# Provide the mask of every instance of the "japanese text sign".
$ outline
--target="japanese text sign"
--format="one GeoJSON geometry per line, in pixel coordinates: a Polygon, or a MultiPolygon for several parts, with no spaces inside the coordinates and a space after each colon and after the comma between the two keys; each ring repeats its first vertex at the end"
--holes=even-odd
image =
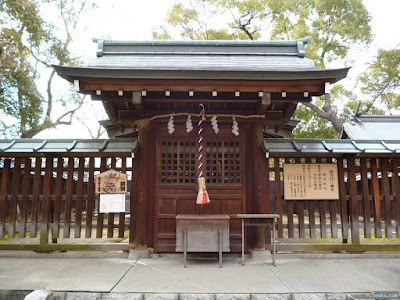
{"type": "Polygon", "coordinates": [[[284,196],[286,200],[335,200],[339,199],[338,179],[337,164],[284,164],[283,168],[284,180],[284,196]]]}
{"type": "Polygon", "coordinates": [[[95,179],[95,192],[99,194],[121,194],[121,193],[125,194],[127,191],[127,175],[125,174],[111,169],[105,172],[98,174],[95,179]]]}

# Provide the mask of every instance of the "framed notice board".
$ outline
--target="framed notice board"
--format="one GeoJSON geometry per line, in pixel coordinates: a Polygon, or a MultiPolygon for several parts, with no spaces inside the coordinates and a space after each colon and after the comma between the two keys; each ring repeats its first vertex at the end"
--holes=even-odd
{"type": "Polygon", "coordinates": [[[338,173],[336,164],[284,164],[283,168],[284,184],[284,198],[287,200],[335,200],[339,199],[338,173]]]}

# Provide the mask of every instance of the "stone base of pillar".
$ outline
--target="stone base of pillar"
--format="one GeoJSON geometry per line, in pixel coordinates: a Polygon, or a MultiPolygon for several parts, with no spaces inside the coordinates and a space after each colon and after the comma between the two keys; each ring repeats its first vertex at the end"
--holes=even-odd
{"type": "Polygon", "coordinates": [[[134,260],[141,259],[146,259],[151,257],[151,255],[150,250],[140,250],[130,249],[129,252],[128,259],[132,259],[134,260]]]}
{"type": "Polygon", "coordinates": [[[272,255],[270,250],[252,250],[251,248],[250,253],[250,259],[255,259],[268,260],[272,259],[272,255]]]}

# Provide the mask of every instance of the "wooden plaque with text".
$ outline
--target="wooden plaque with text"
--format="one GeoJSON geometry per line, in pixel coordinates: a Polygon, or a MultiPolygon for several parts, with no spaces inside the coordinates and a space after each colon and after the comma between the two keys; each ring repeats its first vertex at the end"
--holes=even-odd
{"type": "Polygon", "coordinates": [[[125,194],[127,191],[127,175],[112,169],[105,172],[98,174],[95,178],[95,192],[99,194],[125,194]]]}
{"type": "Polygon", "coordinates": [[[283,168],[284,182],[284,198],[287,200],[335,200],[339,199],[338,173],[336,164],[284,164],[283,168]]]}

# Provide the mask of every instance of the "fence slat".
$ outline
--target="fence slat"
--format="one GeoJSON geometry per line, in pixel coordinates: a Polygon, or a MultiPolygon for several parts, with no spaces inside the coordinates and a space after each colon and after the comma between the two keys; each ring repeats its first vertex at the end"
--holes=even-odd
{"type": "Polygon", "coordinates": [[[137,198],[136,194],[136,190],[137,170],[137,159],[131,158],[132,170],[131,182],[130,199],[130,214],[129,235],[129,244],[135,244],[136,238],[136,211],[134,203],[137,198]]]}
{"type": "MultiPolygon", "coordinates": [[[[309,222],[310,238],[315,239],[316,237],[315,215],[315,202],[317,201],[308,200],[310,201],[306,201],[308,209],[309,222]]],[[[311,158],[306,158],[306,163],[311,163],[311,158]]]]}
{"type": "Polygon", "coordinates": [[[48,242],[49,217],[50,215],[50,198],[51,180],[53,177],[53,157],[46,157],[46,164],[44,178],[43,189],[42,212],[41,210],[40,243],[43,244],[47,244],[48,242]]]}
{"type": "Polygon", "coordinates": [[[56,177],[55,190],[55,196],[53,214],[53,221],[52,238],[56,240],[59,236],[60,226],[60,219],[61,197],[62,192],[63,174],[64,162],[63,158],[59,157],[57,161],[56,177]]]}
{"type": "Polygon", "coordinates": [[[348,230],[349,226],[348,222],[347,201],[346,193],[345,176],[344,165],[344,161],[341,157],[338,160],[338,172],[339,182],[340,204],[340,211],[342,230],[342,236],[343,240],[347,240],[348,238],[348,230]]]}
{"type": "Polygon", "coordinates": [[[377,160],[375,159],[371,159],[371,171],[373,188],[374,202],[374,211],[375,233],[375,238],[382,238],[381,218],[380,199],[379,182],[378,175],[377,160]]]}
{"type": "Polygon", "coordinates": [[[37,235],[37,222],[38,218],[39,202],[39,193],[41,185],[42,178],[41,173],[41,169],[42,159],[40,158],[36,158],[35,161],[34,174],[32,198],[31,211],[31,222],[30,237],[35,238],[37,235]]]}
{"type": "Polygon", "coordinates": [[[395,202],[395,208],[396,212],[394,216],[396,224],[396,237],[400,239],[400,197],[399,168],[399,159],[394,159],[393,162],[393,178],[394,192],[395,198],[394,196],[395,202]]]}
{"type": "MultiPolygon", "coordinates": [[[[125,212],[123,213],[119,213],[119,217],[118,234],[118,238],[124,238],[125,222],[125,212]]],[[[127,173],[126,159],[124,156],[121,161],[121,172],[125,174],[127,173]]],[[[131,183],[132,185],[132,182],[131,183]]]]}
{"type": "Polygon", "coordinates": [[[351,215],[350,213],[351,221],[351,226],[352,244],[360,244],[359,227],[359,223],[358,219],[359,213],[358,206],[357,189],[357,185],[355,167],[355,158],[350,157],[347,158],[348,166],[348,179],[350,182],[350,205],[351,215]]]}
{"type": "MultiPolygon", "coordinates": [[[[275,192],[276,212],[281,216],[283,216],[282,203],[281,179],[280,176],[281,176],[279,158],[275,158],[274,161],[275,181],[275,192]]],[[[278,218],[278,236],[279,238],[283,238],[283,223],[282,218],[278,218]]]]}
{"type": "Polygon", "coordinates": [[[393,236],[392,232],[391,209],[390,190],[388,173],[389,171],[389,164],[388,159],[381,159],[382,163],[382,181],[384,197],[385,210],[385,237],[388,238],[392,238],[393,236]]]}
{"type": "MultiPolygon", "coordinates": [[[[330,200],[332,201],[328,201],[329,205],[329,211],[331,227],[331,237],[333,238],[337,238],[338,236],[337,222],[336,211],[336,207],[337,201],[335,200],[330,200]]],[[[327,158],[327,163],[333,163],[332,158],[327,158]]]]}
{"type": "Polygon", "coordinates": [[[4,161],[4,165],[2,171],[1,185],[0,196],[0,236],[2,239],[5,235],[5,226],[7,213],[6,209],[7,191],[9,175],[10,171],[11,161],[10,159],[5,159],[4,161]]]}
{"type": "Polygon", "coordinates": [[[26,226],[28,207],[28,197],[30,184],[30,180],[31,162],[30,158],[25,158],[24,161],[24,169],[22,183],[22,197],[20,205],[20,216],[19,233],[19,237],[23,239],[26,235],[26,226]]]}
{"type": "MultiPolygon", "coordinates": [[[[266,158],[266,166],[263,177],[267,179],[267,181],[265,186],[266,190],[266,198],[265,196],[266,203],[265,207],[266,209],[266,213],[269,214],[271,213],[271,204],[272,206],[271,199],[271,191],[270,164],[270,158],[266,158]]],[[[267,224],[266,229],[266,246],[271,245],[272,239],[272,226],[267,224]]]]}
{"type": "Polygon", "coordinates": [[[76,238],[80,238],[81,236],[81,232],[82,210],[82,201],[83,201],[82,197],[83,193],[84,175],[85,162],[85,158],[81,157],[80,159],[79,157],[78,176],[76,186],[77,186],[76,191],[77,198],[76,203],[75,214],[75,218],[74,237],[76,238]]]}
{"type": "Polygon", "coordinates": [[[368,173],[367,162],[365,158],[361,158],[361,177],[362,185],[363,203],[363,207],[364,213],[363,217],[364,221],[364,237],[367,238],[371,238],[370,209],[370,202],[369,198],[370,198],[368,179],[368,173]]]}
{"type": "MultiPolygon", "coordinates": [[[[108,223],[107,238],[111,238],[113,237],[114,225],[114,220],[115,214],[113,213],[109,213],[108,216],[108,223]]],[[[111,169],[116,169],[116,158],[114,157],[112,158],[111,159],[111,169]]]]}
{"type": "Polygon", "coordinates": [[[75,159],[71,156],[68,160],[67,174],[66,191],[65,209],[64,212],[64,222],[63,237],[65,238],[69,238],[70,236],[71,213],[72,197],[74,178],[74,163],[75,159]]]}
{"type": "MultiPolygon", "coordinates": [[[[291,201],[286,201],[287,206],[287,210],[288,228],[288,237],[290,238],[294,238],[294,230],[293,211],[293,200],[289,200],[291,201]]],[[[285,163],[289,164],[290,163],[290,159],[289,158],[285,158],[285,163]]]]}
{"type": "MultiPolygon", "coordinates": [[[[304,201],[300,200],[302,201],[297,201],[297,209],[299,228],[299,237],[301,238],[305,238],[305,227],[304,208],[304,201]]],[[[296,158],[295,161],[295,163],[301,163],[301,159],[300,158],[296,158]]]]}
{"type": "Polygon", "coordinates": [[[12,182],[11,197],[9,215],[10,215],[9,222],[9,237],[15,237],[16,232],[17,210],[17,200],[19,191],[20,181],[20,180],[21,158],[17,157],[14,162],[14,166],[12,174],[12,182]]]}
{"type": "MultiPolygon", "coordinates": [[[[319,205],[320,226],[320,237],[323,238],[327,238],[326,223],[325,205],[325,201],[323,200],[319,200],[321,201],[317,201],[317,202],[319,205]]],[[[317,158],[316,162],[320,164],[322,163],[322,159],[321,158],[317,158]]]]}
{"type": "Polygon", "coordinates": [[[89,172],[88,174],[89,178],[87,190],[87,206],[86,223],[85,234],[85,238],[91,238],[92,234],[92,225],[93,213],[95,209],[94,202],[94,176],[95,162],[93,157],[92,156],[89,160],[89,172]]]}
{"type": "MultiPolygon", "coordinates": [[[[96,238],[102,238],[103,234],[103,224],[104,214],[102,213],[100,213],[100,200],[98,195],[99,203],[98,201],[99,212],[97,218],[97,223],[96,238]]],[[[100,172],[104,172],[106,169],[107,163],[106,158],[102,157],[101,159],[100,172]]]]}

